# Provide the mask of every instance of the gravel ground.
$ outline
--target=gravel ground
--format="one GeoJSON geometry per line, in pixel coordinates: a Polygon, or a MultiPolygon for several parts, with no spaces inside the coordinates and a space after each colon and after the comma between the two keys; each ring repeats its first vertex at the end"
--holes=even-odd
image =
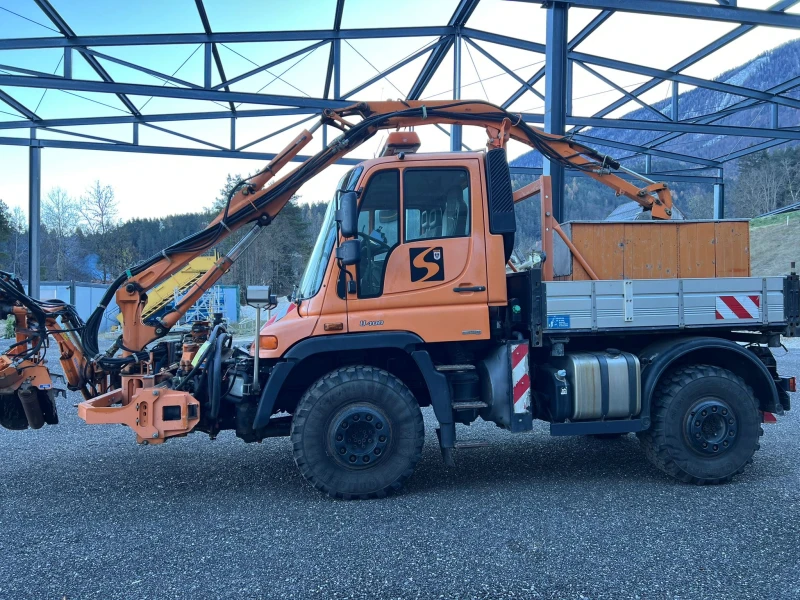
{"type": "MultiPolygon", "coordinates": [[[[0,433],[0,598],[368,598],[643,598],[800,598],[800,441],[800,416],[794,411],[767,429],[753,465],[730,485],[702,488],[673,483],[646,462],[634,435],[617,441],[548,437],[545,426],[516,437],[482,421],[461,431],[460,438],[492,441],[491,447],[460,451],[455,469],[444,468],[436,443],[433,414],[426,410],[426,447],[417,471],[402,494],[382,501],[348,502],[330,500],[306,484],[292,462],[290,443],[283,437],[248,446],[227,432],[211,443],[202,433],[158,447],[137,446],[126,427],[83,425],[71,405],[79,399],[74,395],[58,400],[62,424],[34,431],[0,433]]],[[[779,359],[781,373],[800,376],[800,342],[779,359]]]]}

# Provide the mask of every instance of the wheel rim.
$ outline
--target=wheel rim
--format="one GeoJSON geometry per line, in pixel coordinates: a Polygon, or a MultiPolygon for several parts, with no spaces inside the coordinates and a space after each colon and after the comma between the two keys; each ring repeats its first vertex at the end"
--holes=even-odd
{"type": "Polygon", "coordinates": [[[685,425],[686,436],[692,449],[703,455],[720,455],[730,450],[736,443],[739,431],[737,418],[735,413],[727,402],[718,398],[704,398],[695,403],[686,414],[685,425]]]}
{"type": "Polygon", "coordinates": [[[391,444],[391,429],[387,418],[382,412],[372,405],[358,405],[349,407],[339,412],[332,420],[329,429],[329,443],[332,450],[332,454],[340,464],[352,469],[361,469],[373,467],[385,459],[391,444]]]}

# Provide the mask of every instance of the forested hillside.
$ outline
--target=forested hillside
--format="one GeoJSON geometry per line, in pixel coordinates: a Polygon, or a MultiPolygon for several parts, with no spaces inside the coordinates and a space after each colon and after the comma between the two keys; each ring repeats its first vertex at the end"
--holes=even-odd
{"type": "MultiPolygon", "coordinates": [[[[112,187],[96,181],[80,198],[72,198],[62,189],[57,187],[47,191],[42,203],[42,226],[40,232],[41,280],[109,282],[128,267],[150,257],[176,241],[205,227],[223,204],[229,189],[241,177],[229,175],[214,205],[203,212],[146,219],[138,218],[122,222],[118,217],[118,206],[112,187]]],[[[271,284],[280,296],[289,293],[301,274],[327,206],[320,203],[301,203],[295,198],[223,279],[222,283],[240,285],[242,291],[248,285],[271,284]]],[[[0,269],[13,272],[27,280],[28,239],[27,218],[20,208],[11,209],[0,199],[0,269]]],[[[227,251],[245,232],[238,232],[215,250],[220,253],[227,251]]]]}

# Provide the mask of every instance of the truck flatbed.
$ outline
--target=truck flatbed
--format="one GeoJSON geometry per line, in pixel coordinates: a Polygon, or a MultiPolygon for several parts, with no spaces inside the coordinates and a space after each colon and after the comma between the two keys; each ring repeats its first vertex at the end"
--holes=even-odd
{"type": "Polygon", "coordinates": [[[547,334],[635,330],[642,330],[730,328],[741,325],[744,330],[784,329],[789,325],[796,324],[797,314],[792,302],[796,302],[797,290],[787,289],[788,277],[769,277],[648,279],[644,280],[555,281],[543,283],[546,311],[543,332],[547,334]]]}

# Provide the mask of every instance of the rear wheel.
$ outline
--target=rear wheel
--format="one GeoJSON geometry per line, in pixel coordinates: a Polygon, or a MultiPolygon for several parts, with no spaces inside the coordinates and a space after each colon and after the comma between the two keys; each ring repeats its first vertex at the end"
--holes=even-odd
{"type": "Polygon", "coordinates": [[[734,475],[742,472],[759,446],[758,440],[761,433],[758,405],[752,391],[743,380],[729,370],[709,365],[694,365],[678,368],[667,374],[660,381],[653,399],[651,428],[638,435],[649,460],[662,471],[683,482],[697,484],[715,484],[729,482],[734,475]]]}
{"type": "Polygon", "coordinates": [[[408,388],[398,379],[386,371],[368,366],[352,366],[333,371],[316,382],[301,398],[293,419],[291,437],[295,461],[304,477],[318,489],[333,497],[348,499],[379,498],[399,489],[412,473],[420,457],[424,438],[424,424],[418,404],[408,388]]]}

